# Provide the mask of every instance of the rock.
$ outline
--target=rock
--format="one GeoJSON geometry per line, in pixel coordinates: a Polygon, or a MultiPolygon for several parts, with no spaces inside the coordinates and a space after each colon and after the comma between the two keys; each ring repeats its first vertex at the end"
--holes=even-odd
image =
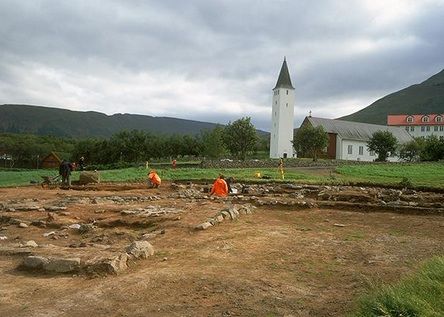
{"type": "Polygon", "coordinates": [[[52,236],[56,234],[56,232],[55,231],[51,231],[51,232],[44,233],[43,236],[46,237],[52,236]]]}
{"type": "Polygon", "coordinates": [[[28,269],[36,269],[43,268],[43,266],[47,264],[50,261],[46,258],[41,256],[27,256],[24,260],[22,264],[23,266],[24,267],[28,269]]]}
{"type": "Polygon", "coordinates": [[[45,228],[47,224],[46,223],[45,221],[41,220],[38,220],[31,222],[31,225],[36,226],[41,228],[45,228]]]}
{"type": "Polygon", "coordinates": [[[99,260],[89,264],[86,266],[86,270],[90,273],[98,273],[117,274],[127,269],[128,267],[127,263],[128,257],[127,253],[124,252],[114,257],[99,260]]]}
{"type": "Polygon", "coordinates": [[[222,222],[223,222],[224,218],[222,215],[223,214],[219,214],[213,219],[217,220],[215,221],[219,223],[222,222]]]}
{"type": "Polygon", "coordinates": [[[338,223],[336,223],[332,225],[335,225],[333,226],[340,227],[345,227],[346,225],[338,223]]]}
{"type": "Polygon", "coordinates": [[[92,224],[81,224],[79,230],[78,228],[79,232],[79,233],[83,234],[91,231],[95,229],[97,227],[92,224]]]}
{"type": "Polygon", "coordinates": [[[57,216],[53,213],[52,212],[48,212],[46,220],[47,223],[55,222],[57,220],[57,216]]]}
{"type": "Polygon", "coordinates": [[[203,223],[202,223],[196,226],[195,229],[198,230],[205,230],[209,228],[210,227],[212,227],[212,224],[209,222],[205,222],[203,223]]]}
{"type": "Polygon", "coordinates": [[[135,241],[125,249],[128,254],[136,258],[146,258],[154,254],[154,249],[150,243],[146,241],[135,241]]]}
{"type": "Polygon", "coordinates": [[[71,229],[75,229],[77,230],[81,228],[81,225],[76,223],[74,224],[72,224],[67,227],[71,229]]]}
{"type": "Polygon", "coordinates": [[[18,227],[21,228],[28,228],[28,225],[26,223],[20,222],[22,223],[19,223],[18,227]]]}
{"type": "Polygon", "coordinates": [[[144,240],[151,240],[157,236],[157,234],[155,233],[145,233],[147,234],[143,234],[141,239],[144,240]]]}
{"type": "Polygon", "coordinates": [[[9,239],[6,237],[8,236],[0,236],[0,241],[5,240],[9,239]]]}
{"type": "Polygon", "coordinates": [[[83,185],[89,184],[92,183],[100,183],[100,176],[99,172],[95,171],[84,171],[80,173],[78,184],[83,185]]]}
{"type": "Polygon", "coordinates": [[[72,272],[78,271],[80,267],[80,258],[66,258],[68,259],[60,258],[56,258],[54,259],[50,259],[48,263],[44,264],[43,269],[49,272],[63,273],[72,272]]]}
{"type": "Polygon", "coordinates": [[[33,248],[38,247],[38,245],[34,240],[30,240],[26,242],[23,246],[24,247],[29,247],[33,248]]]}
{"type": "Polygon", "coordinates": [[[231,217],[229,212],[227,211],[221,211],[221,215],[222,215],[224,219],[227,219],[231,217]]]}

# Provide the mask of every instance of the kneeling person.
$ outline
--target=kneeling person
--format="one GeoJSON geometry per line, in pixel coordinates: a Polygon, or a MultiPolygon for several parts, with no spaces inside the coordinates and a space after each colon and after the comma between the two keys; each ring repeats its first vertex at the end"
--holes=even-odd
{"type": "Polygon", "coordinates": [[[213,195],[214,194],[215,196],[224,197],[228,196],[228,186],[225,180],[223,175],[220,175],[216,180],[214,183],[210,193],[210,195],[213,195]]]}
{"type": "Polygon", "coordinates": [[[155,170],[151,170],[149,174],[148,175],[148,179],[150,187],[155,188],[159,187],[161,183],[161,180],[159,176],[155,170]]]}

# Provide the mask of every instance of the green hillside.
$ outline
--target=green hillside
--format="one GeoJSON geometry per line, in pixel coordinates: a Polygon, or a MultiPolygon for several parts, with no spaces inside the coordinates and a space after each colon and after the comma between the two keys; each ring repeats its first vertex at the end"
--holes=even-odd
{"type": "Polygon", "coordinates": [[[165,117],[157,117],[129,114],[116,114],[109,116],[105,114],[91,111],[87,112],[74,111],[55,108],[25,105],[15,105],[5,104],[0,106],[0,133],[24,133],[40,135],[52,135],[62,137],[108,137],[121,130],[142,130],[154,133],[169,134],[198,134],[201,130],[214,128],[217,124],[204,122],[165,117]]]}
{"type": "Polygon", "coordinates": [[[386,125],[388,114],[421,114],[444,113],[444,70],[443,70],[420,84],[413,85],[409,87],[383,97],[367,107],[355,113],[339,118],[343,120],[386,125]]]}

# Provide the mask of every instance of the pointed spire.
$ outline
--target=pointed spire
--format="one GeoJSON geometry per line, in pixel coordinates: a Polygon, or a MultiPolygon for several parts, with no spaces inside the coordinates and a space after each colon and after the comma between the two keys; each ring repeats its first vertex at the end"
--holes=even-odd
{"type": "Polygon", "coordinates": [[[287,88],[294,89],[294,87],[292,85],[288,69],[286,61],[286,57],[284,55],[284,59],[280,72],[276,85],[273,89],[273,90],[279,88],[287,88]]]}

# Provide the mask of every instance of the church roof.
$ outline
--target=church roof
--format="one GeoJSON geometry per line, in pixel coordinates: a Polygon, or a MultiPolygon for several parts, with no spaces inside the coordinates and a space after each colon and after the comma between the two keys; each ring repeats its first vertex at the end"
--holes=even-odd
{"type": "Polygon", "coordinates": [[[335,133],[343,139],[347,139],[369,141],[372,136],[372,134],[378,131],[388,131],[392,133],[400,143],[405,143],[412,140],[412,138],[408,132],[404,128],[364,123],[347,121],[332,119],[328,119],[312,117],[305,117],[311,123],[313,127],[322,126],[327,133],[335,133]]]}
{"type": "Polygon", "coordinates": [[[285,57],[280,71],[280,72],[276,85],[273,89],[273,90],[279,88],[285,88],[294,89],[294,87],[292,85],[288,69],[285,57]]]}

